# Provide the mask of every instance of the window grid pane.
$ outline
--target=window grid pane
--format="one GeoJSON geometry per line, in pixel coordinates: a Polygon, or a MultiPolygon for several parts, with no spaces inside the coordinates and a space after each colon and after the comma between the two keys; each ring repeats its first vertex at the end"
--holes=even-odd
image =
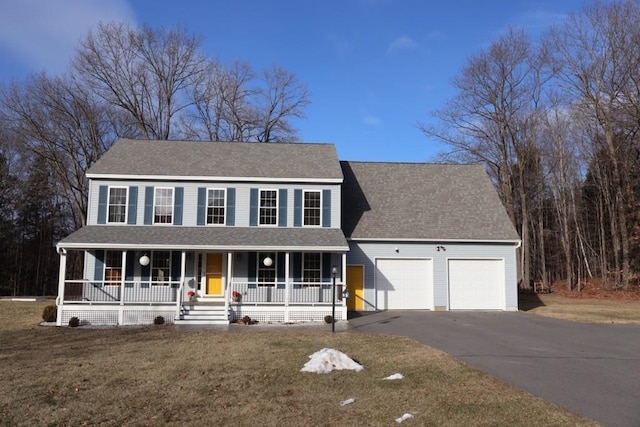
{"type": "Polygon", "coordinates": [[[108,219],[108,223],[124,223],[126,215],[126,208],[127,188],[110,188],[109,191],[108,219]]]}
{"type": "Polygon", "coordinates": [[[258,286],[275,286],[276,282],[277,273],[276,268],[277,264],[276,253],[258,253],[257,265],[257,272],[258,286]],[[264,259],[268,257],[272,260],[271,266],[264,266],[264,259]]]}
{"type": "Polygon", "coordinates": [[[170,251],[154,251],[152,254],[152,279],[153,285],[168,285],[171,277],[170,272],[170,251]]]}
{"type": "Polygon", "coordinates": [[[260,206],[259,213],[260,225],[277,225],[277,190],[260,190],[260,206]]]}
{"type": "Polygon", "coordinates": [[[156,188],[155,193],[154,219],[154,223],[165,224],[172,224],[173,198],[173,188],[156,188]]]}
{"type": "Polygon", "coordinates": [[[321,280],[321,253],[304,253],[303,256],[303,281],[305,284],[316,283],[320,284],[321,280]]]}
{"type": "Polygon", "coordinates": [[[208,189],[207,220],[207,224],[225,224],[225,189],[208,189]]]}
{"type": "Polygon", "coordinates": [[[304,193],[304,226],[319,226],[321,223],[321,199],[319,191],[308,191],[304,193]]]}
{"type": "Polygon", "coordinates": [[[122,276],[122,252],[116,251],[106,251],[105,256],[105,285],[112,285],[116,286],[120,285],[120,283],[122,276]]]}

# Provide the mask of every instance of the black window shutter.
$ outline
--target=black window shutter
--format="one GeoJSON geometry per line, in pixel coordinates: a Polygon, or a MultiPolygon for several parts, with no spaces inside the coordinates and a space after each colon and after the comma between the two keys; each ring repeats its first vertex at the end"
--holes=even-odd
{"type": "Polygon", "coordinates": [[[127,223],[131,225],[136,225],[137,213],[138,190],[138,186],[133,186],[129,188],[129,197],[127,217],[127,223]]]}
{"type": "Polygon", "coordinates": [[[227,188],[227,195],[226,218],[226,226],[235,226],[235,201],[236,193],[235,188],[227,188]]]}
{"type": "Polygon", "coordinates": [[[108,187],[101,184],[99,187],[98,204],[98,209],[97,224],[105,224],[107,215],[107,209],[108,187]]]}

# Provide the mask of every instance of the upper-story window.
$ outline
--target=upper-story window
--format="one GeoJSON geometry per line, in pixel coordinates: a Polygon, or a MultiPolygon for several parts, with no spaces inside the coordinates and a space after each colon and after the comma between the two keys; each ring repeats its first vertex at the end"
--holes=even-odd
{"type": "Polygon", "coordinates": [[[127,194],[127,187],[109,187],[108,208],[108,223],[126,223],[127,194]]]}
{"type": "Polygon", "coordinates": [[[155,187],[154,208],[154,224],[172,224],[173,218],[173,188],[155,187]]]}
{"type": "Polygon", "coordinates": [[[207,194],[207,224],[225,224],[225,189],[208,189],[207,194]]]}
{"type": "Polygon", "coordinates": [[[277,225],[277,208],[278,204],[277,195],[278,194],[277,190],[260,190],[259,215],[259,225],[277,225]]]}
{"type": "Polygon", "coordinates": [[[303,216],[304,222],[302,223],[306,226],[321,226],[321,191],[304,191],[304,207],[303,216]]]}

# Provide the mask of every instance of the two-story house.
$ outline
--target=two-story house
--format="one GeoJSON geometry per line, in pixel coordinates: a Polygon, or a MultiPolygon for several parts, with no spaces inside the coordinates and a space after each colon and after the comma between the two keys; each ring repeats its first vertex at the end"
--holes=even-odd
{"type": "Polygon", "coordinates": [[[73,316],[88,324],[146,324],[161,316],[168,322],[221,324],[246,316],[262,322],[322,321],[329,314],[337,320],[346,319],[348,310],[423,309],[430,310],[471,309],[517,310],[516,249],[520,241],[481,165],[441,165],[413,163],[339,162],[334,145],[300,143],[276,144],[133,140],[121,139],[87,172],[90,188],[87,225],[62,240],[57,246],[61,257],[57,323],[62,326],[73,316]],[[66,277],[69,254],[82,255],[82,277],[66,277]],[[351,295],[342,299],[344,289],[351,295]]]}

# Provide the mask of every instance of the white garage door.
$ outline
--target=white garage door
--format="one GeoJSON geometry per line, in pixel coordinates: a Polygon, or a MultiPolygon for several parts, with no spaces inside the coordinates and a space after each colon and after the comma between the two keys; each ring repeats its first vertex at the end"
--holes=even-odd
{"type": "Polygon", "coordinates": [[[501,310],[505,309],[505,293],[504,260],[448,260],[450,309],[474,309],[501,310]]]}
{"type": "Polygon", "coordinates": [[[432,261],[423,259],[377,259],[376,264],[376,274],[375,278],[377,302],[377,309],[433,309],[433,276],[432,261]]]}

